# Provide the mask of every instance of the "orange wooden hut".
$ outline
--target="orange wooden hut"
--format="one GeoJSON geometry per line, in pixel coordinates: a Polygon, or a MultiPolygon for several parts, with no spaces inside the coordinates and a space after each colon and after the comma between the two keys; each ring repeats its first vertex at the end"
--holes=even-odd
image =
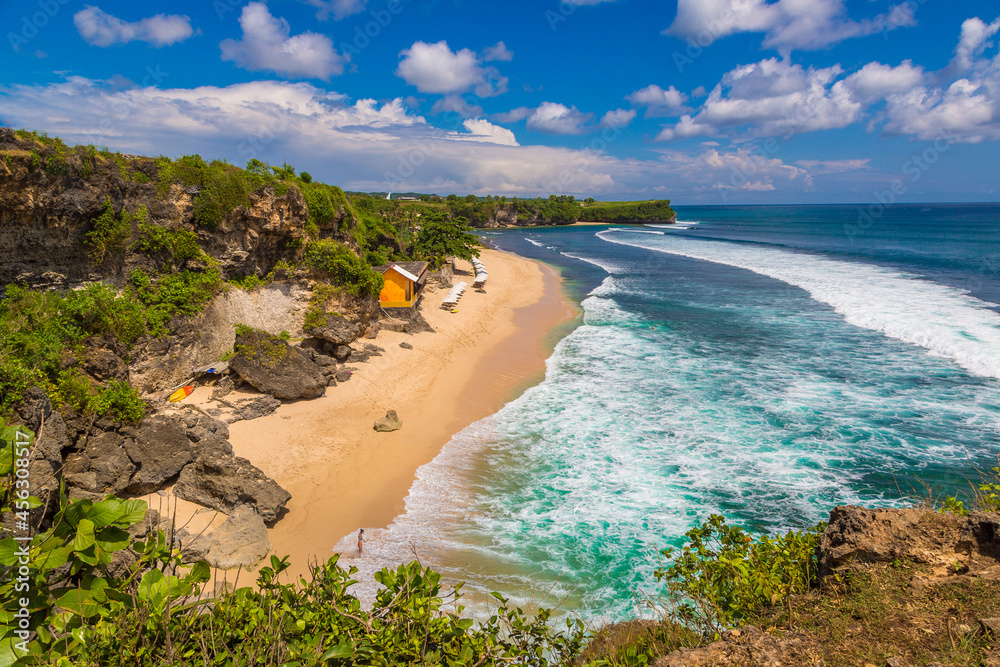
{"type": "Polygon", "coordinates": [[[380,306],[384,308],[410,308],[416,305],[419,300],[421,291],[426,283],[428,262],[400,262],[374,268],[383,275],[384,285],[379,296],[380,306]]]}

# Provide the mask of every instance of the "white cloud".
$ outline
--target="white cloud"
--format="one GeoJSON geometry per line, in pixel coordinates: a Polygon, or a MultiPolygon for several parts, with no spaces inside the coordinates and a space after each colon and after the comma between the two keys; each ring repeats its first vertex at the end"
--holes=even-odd
{"type": "Polygon", "coordinates": [[[963,23],[954,58],[948,67],[936,76],[939,85],[920,85],[888,95],[884,114],[886,121],[882,130],[888,134],[912,135],[918,139],[973,143],[1000,140],[1000,52],[986,53],[997,46],[990,39],[1000,31],[1000,18],[989,25],[976,17],[963,23]]]}
{"type": "Polygon", "coordinates": [[[499,41],[496,45],[489,47],[483,51],[482,57],[483,61],[498,61],[509,62],[513,60],[514,53],[507,48],[504,41],[499,41]]]}
{"type": "Polygon", "coordinates": [[[601,118],[600,126],[608,128],[615,128],[624,127],[630,124],[635,118],[638,113],[634,110],[617,109],[608,112],[601,118]]]}
{"type": "MultiPolygon", "coordinates": [[[[871,112],[868,129],[891,135],[908,135],[919,139],[974,143],[1000,140],[1000,55],[993,40],[1000,31],[1000,18],[988,24],[977,17],[963,22],[954,57],[946,68],[933,74],[907,59],[894,66],[872,61],[846,77],[839,65],[820,69],[804,68],[786,59],[773,58],[735,68],[725,74],[695,113],[682,115],[674,125],[663,128],[657,139],[667,141],[699,136],[724,137],[737,141],[768,136],[785,136],[819,130],[841,128],[859,121],[866,112],[871,112]]],[[[629,97],[636,103],[657,96],[647,88],[629,97]]]]}
{"type": "Polygon", "coordinates": [[[818,175],[837,174],[871,169],[870,158],[862,159],[830,160],[798,160],[794,164],[807,170],[809,174],[814,176],[818,175]]]}
{"type": "Polygon", "coordinates": [[[317,18],[322,21],[326,21],[332,15],[335,20],[340,20],[346,17],[360,12],[364,10],[366,5],[367,0],[306,0],[307,3],[317,9],[317,18]]]}
{"type": "Polygon", "coordinates": [[[866,64],[861,70],[850,75],[844,80],[844,84],[851,92],[853,97],[860,101],[866,101],[880,100],[891,94],[896,94],[906,92],[920,85],[924,79],[924,70],[918,66],[914,66],[910,60],[906,60],[898,66],[894,67],[875,62],[866,64]]]}
{"type": "Polygon", "coordinates": [[[955,55],[949,68],[948,73],[955,75],[964,74],[974,67],[977,59],[981,56],[984,50],[993,44],[989,41],[1000,29],[1000,18],[988,25],[977,17],[963,21],[959,42],[956,48],[955,55]]]}
{"type": "Polygon", "coordinates": [[[679,0],[677,14],[672,24],[664,33],[703,47],[725,36],[743,32],[761,32],[765,34],[764,46],[786,52],[793,49],[806,50],[820,49],[848,39],[915,25],[914,8],[908,1],[890,8],[889,12],[870,19],[855,21],[847,17],[843,0],[779,0],[770,3],[765,0],[679,0]]]}
{"type": "Polygon", "coordinates": [[[670,115],[683,108],[688,97],[672,86],[665,90],[656,84],[652,84],[629,95],[625,98],[635,106],[646,107],[646,118],[657,116],[670,115]]]}
{"type": "Polygon", "coordinates": [[[435,103],[432,108],[432,113],[437,114],[445,112],[453,112],[458,114],[464,118],[474,118],[480,116],[483,112],[483,107],[476,105],[469,104],[461,95],[446,95],[435,103]]]}
{"type": "Polygon", "coordinates": [[[695,115],[683,115],[675,126],[664,129],[658,137],[663,141],[703,135],[712,136],[728,136],[735,139],[769,136],[783,136],[850,125],[857,120],[862,110],[862,104],[854,99],[844,82],[833,82],[842,72],[840,65],[821,69],[807,69],[787,61],[772,58],[731,70],[713,90],[695,115]]]}
{"type": "Polygon", "coordinates": [[[145,41],[159,48],[181,42],[192,36],[193,32],[189,16],[159,14],[133,22],[126,22],[103,11],[98,7],[88,5],[73,16],[74,24],[82,38],[92,45],[102,47],[125,44],[132,41],[145,41]]]}
{"type": "Polygon", "coordinates": [[[336,53],[331,39],[318,33],[306,32],[291,37],[289,23],[283,19],[272,16],[263,2],[251,2],[243,9],[240,20],[243,36],[241,41],[229,39],[220,42],[223,61],[233,61],[237,66],[252,71],[272,71],[280,75],[292,78],[315,78],[326,80],[343,72],[346,57],[336,53]]]}
{"type": "Polygon", "coordinates": [[[74,76],[61,84],[0,86],[0,115],[8,125],[44,130],[75,143],[93,143],[136,154],[177,156],[194,153],[242,164],[252,157],[276,164],[288,162],[322,180],[361,192],[387,190],[537,196],[556,192],[590,196],[625,194],[639,198],[666,197],[688,202],[754,201],[753,192],[774,191],[789,199],[812,188],[809,169],[756,153],[747,147],[727,151],[715,147],[692,154],[660,148],[652,159],[619,158],[597,150],[576,150],[552,146],[518,145],[514,134],[481,118],[467,119],[454,131],[438,130],[407,109],[403,100],[380,103],[370,99],[354,101],[304,82],[261,81],[221,87],[205,86],[190,89],[128,88],[74,76]]]}
{"type": "Polygon", "coordinates": [[[508,79],[500,75],[496,68],[482,66],[476,53],[468,49],[462,49],[454,53],[445,40],[432,44],[419,41],[400,53],[402,59],[396,72],[398,76],[417,88],[420,92],[441,94],[460,93],[474,88],[476,94],[482,97],[494,96],[506,91],[508,79]]]}
{"type": "Polygon", "coordinates": [[[813,188],[813,180],[804,168],[786,164],[777,157],[768,157],[749,148],[741,148],[734,151],[724,152],[714,148],[710,148],[697,155],[690,155],[674,151],[664,151],[661,158],[671,165],[669,172],[686,184],[684,188],[694,193],[714,192],[727,203],[734,193],[744,192],[805,191],[813,188]]]}
{"type": "Polygon", "coordinates": [[[509,111],[497,113],[492,115],[493,119],[499,122],[508,123],[514,123],[525,119],[531,116],[535,110],[529,107],[519,107],[509,111]]]}
{"type": "Polygon", "coordinates": [[[575,106],[569,107],[558,103],[544,102],[528,117],[527,124],[528,129],[548,134],[565,135],[582,134],[588,131],[587,124],[592,119],[592,114],[586,114],[579,111],[575,106]]]}
{"type": "Polygon", "coordinates": [[[468,119],[463,122],[463,126],[468,130],[468,134],[454,133],[449,135],[449,139],[483,142],[511,146],[519,146],[513,131],[494,125],[487,120],[481,119],[468,119]]]}

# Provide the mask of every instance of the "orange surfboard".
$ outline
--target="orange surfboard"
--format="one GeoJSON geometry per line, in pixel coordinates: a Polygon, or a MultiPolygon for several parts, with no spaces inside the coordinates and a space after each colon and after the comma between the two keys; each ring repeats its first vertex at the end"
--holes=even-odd
{"type": "Polygon", "coordinates": [[[174,402],[178,402],[182,400],[188,396],[194,391],[195,387],[190,385],[180,388],[169,397],[169,401],[174,402]]]}

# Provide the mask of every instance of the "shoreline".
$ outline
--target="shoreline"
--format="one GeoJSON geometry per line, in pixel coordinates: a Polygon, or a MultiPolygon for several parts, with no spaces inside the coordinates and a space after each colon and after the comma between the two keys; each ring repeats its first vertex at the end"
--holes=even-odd
{"type": "Polygon", "coordinates": [[[468,288],[455,314],[437,307],[446,289],[429,288],[421,312],[435,331],[409,335],[382,330],[373,342],[386,352],[361,365],[349,382],[331,389],[320,399],[283,404],[273,415],[230,425],[230,440],[237,455],[247,459],[293,494],[286,515],[267,531],[276,555],[290,557],[292,578],[306,574],[311,560],[326,561],[339,540],[363,527],[367,530],[387,527],[402,513],[418,468],[434,459],[455,433],[498,410],[544,377],[545,361],[554,347],[553,330],[578,316],[563,292],[558,275],[546,264],[488,248],[481,256],[491,275],[485,295],[468,288]],[[389,409],[397,410],[404,427],[395,433],[376,433],[371,425],[389,409]],[[399,348],[401,342],[411,343],[413,350],[399,348]]]}

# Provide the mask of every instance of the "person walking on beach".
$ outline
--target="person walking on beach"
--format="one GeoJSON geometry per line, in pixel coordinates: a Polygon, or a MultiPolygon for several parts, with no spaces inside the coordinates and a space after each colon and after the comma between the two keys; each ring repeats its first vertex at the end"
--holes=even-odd
{"type": "Polygon", "coordinates": [[[364,529],[359,529],[357,547],[358,545],[358,556],[362,555],[364,539],[363,535],[364,533],[364,529]]]}

